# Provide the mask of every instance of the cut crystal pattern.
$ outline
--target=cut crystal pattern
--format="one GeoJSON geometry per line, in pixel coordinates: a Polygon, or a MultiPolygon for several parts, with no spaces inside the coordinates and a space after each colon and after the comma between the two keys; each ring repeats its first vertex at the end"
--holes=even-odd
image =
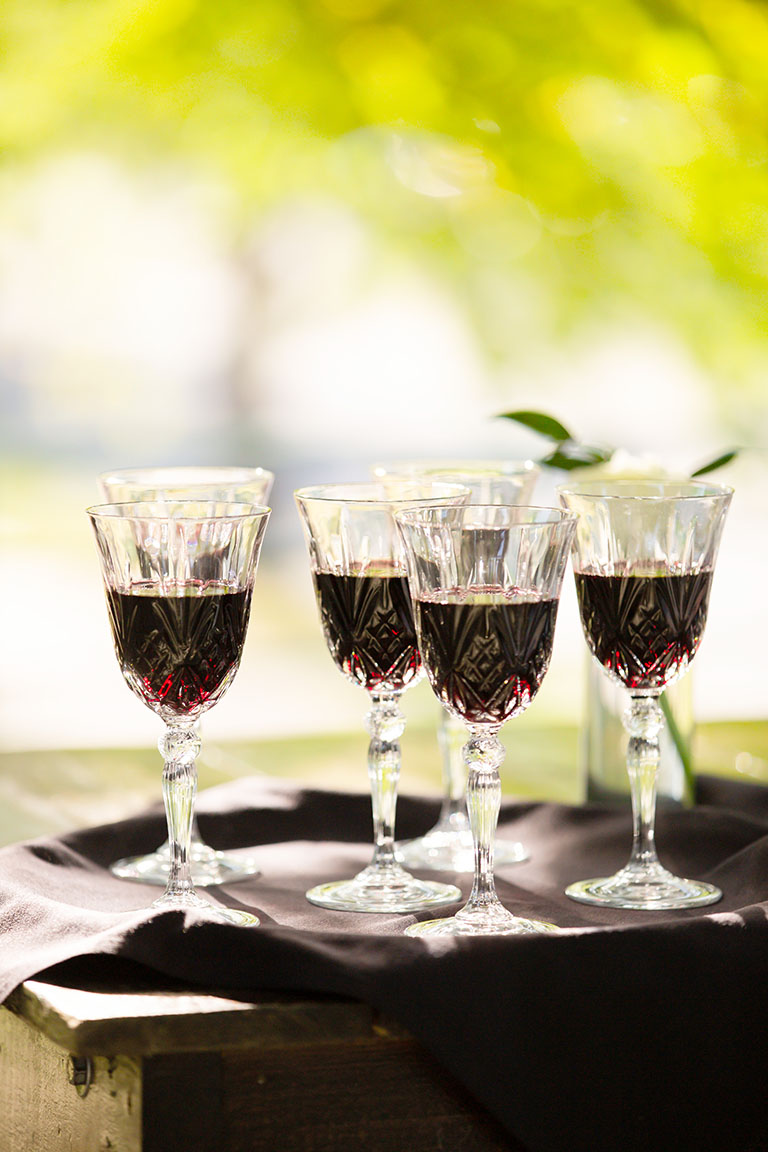
{"type": "Polygon", "coordinates": [[[576,585],[584,631],[591,650],[600,663],[628,688],[661,690],[684,672],[699,646],[705,627],[712,574],[710,570],[701,573],[611,576],[576,573],[576,585]]]}
{"type": "Polygon", "coordinates": [[[314,578],[322,624],[329,649],[337,665],[349,678],[371,691],[400,692],[422,673],[407,579],[402,575],[340,575],[329,573],[315,573],[314,578]]]}
{"type": "Polygon", "coordinates": [[[518,599],[484,593],[476,597],[471,594],[460,601],[447,599],[421,600],[417,605],[425,661],[433,688],[444,705],[468,723],[500,725],[526,708],[537,691],[549,664],[552,648],[557,607],[556,600],[518,599]]]}

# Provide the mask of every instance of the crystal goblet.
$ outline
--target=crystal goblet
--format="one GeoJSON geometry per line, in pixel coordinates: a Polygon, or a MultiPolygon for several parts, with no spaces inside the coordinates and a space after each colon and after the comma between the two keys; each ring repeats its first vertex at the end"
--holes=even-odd
{"type": "Polygon", "coordinates": [[[513,914],[499,901],[494,884],[494,842],[501,798],[499,768],[506,753],[497,735],[504,724],[527,708],[537,692],[549,665],[562,582],[576,518],[560,509],[469,505],[456,508],[432,508],[399,512],[395,517],[403,538],[419,646],[429,682],[440,702],[462,721],[470,733],[463,753],[468,768],[467,805],[473,838],[475,869],[470,900],[455,916],[418,923],[406,929],[409,935],[502,935],[552,931],[553,925],[513,914]]]}
{"type": "Polygon", "coordinates": [[[366,722],[370,738],[368,761],[374,824],[374,850],[372,862],[354,878],[315,885],[306,895],[310,902],[329,908],[363,912],[401,912],[450,903],[461,898],[456,886],[413,878],[396,860],[394,845],[395,809],[401,758],[399,741],[406,724],[399,706],[401,694],[422,676],[401,542],[392,516],[396,508],[429,502],[453,504],[466,498],[466,490],[458,485],[410,483],[386,485],[370,481],[352,484],[331,484],[298,490],[295,495],[306,538],[321,623],[331,655],[342,674],[366,690],[372,703],[366,722]]]}
{"type": "Polygon", "coordinates": [[[110,503],[139,502],[162,502],[169,503],[192,500],[213,500],[264,506],[269,497],[274,481],[274,473],[261,467],[200,465],[127,468],[103,472],[97,478],[103,498],[110,503]]]}
{"type": "Polygon", "coordinates": [[[704,631],[717,550],[733,490],[698,481],[626,480],[587,480],[559,487],[561,503],[579,516],[573,547],[573,565],[582,626],[590,650],[605,672],[628,691],[630,705],[623,719],[628,735],[627,763],[633,810],[633,841],[629,862],[614,875],[575,882],[566,889],[567,895],[580,902],[629,909],[674,909],[709,905],[722,897],[719,889],[707,883],[677,877],[660,865],[655,844],[656,781],[659,763],[659,734],[665,721],[658,699],[665,688],[683,675],[698,650],[704,631]]]}
{"type": "MultiPolygon", "coordinates": [[[[124,469],[102,473],[98,478],[102,498],[109,503],[148,501],[172,504],[181,500],[211,500],[251,504],[262,506],[267,505],[274,478],[273,473],[261,467],[207,466],[168,466],[124,469]]],[[[190,856],[193,882],[196,887],[215,885],[254,875],[259,871],[253,857],[216,850],[206,844],[199,830],[197,818],[193,816],[190,856]]],[[[111,871],[119,877],[164,886],[167,881],[170,864],[170,849],[167,841],[151,853],[122,859],[111,864],[111,871]]]]}
{"type": "Polygon", "coordinates": [[[247,627],[254,581],[269,508],[210,500],[202,502],[111,504],[87,509],[97,542],[116,654],[125,680],[134,693],[163,720],[166,729],[158,744],[164,760],[163,787],[171,861],[164,893],[153,905],[160,908],[202,908],[236,924],[256,924],[259,920],[251,914],[214,905],[196,895],[190,868],[190,838],[197,779],[195,763],[201,745],[195,721],[223,697],[238,669],[247,627]]]}
{"type": "MultiPolygon", "coordinates": [[[[438,745],[441,757],[443,797],[438,821],[425,835],[396,845],[397,856],[407,867],[426,868],[472,874],[474,870],[474,849],[466,802],[467,771],[462,752],[466,737],[463,723],[441,706],[438,721],[438,745]]],[[[469,489],[472,504],[530,505],[540,468],[530,460],[447,458],[443,459],[413,459],[374,464],[372,475],[385,483],[390,480],[421,479],[460,483],[469,489]]],[[[518,863],[528,858],[528,853],[522,842],[497,838],[495,844],[495,861],[497,865],[518,863]]]]}

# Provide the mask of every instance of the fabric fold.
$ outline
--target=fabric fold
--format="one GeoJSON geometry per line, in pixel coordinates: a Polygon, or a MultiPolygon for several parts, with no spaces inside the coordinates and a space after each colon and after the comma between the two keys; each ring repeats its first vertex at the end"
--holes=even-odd
{"type": "MultiPolygon", "coordinates": [[[[257,858],[262,874],[206,893],[211,900],[255,910],[263,923],[256,929],[217,923],[202,913],[159,912],[150,905],[158,890],[112,877],[109,861],[157,847],[164,830],[158,809],[120,823],[11,846],[0,851],[0,997],[32,976],[89,980],[100,968],[108,979],[110,960],[135,964],[148,975],[247,999],[272,991],[336,995],[363,1000],[402,1023],[529,1152],[602,1152],[693,1147],[757,1151],[768,1139],[764,1084],[768,1037],[768,792],[720,781],[694,810],[662,809],[658,821],[659,854],[677,871],[715,881],[725,893],[722,902],[700,911],[642,913],[589,907],[567,900],[562,889],[573,879],[608,873],[626,860],[632,835],[629,810],[506,802],[501,811],[500,834],[524,841],[531,859],[496,870],[499,896],[511,910],[550,920],[563,929],[558,935],[493,938],[407,938],[402,931],[415,917],[332,912],[309,905],[303,893],[316,882],[351,875],[371,859],[369,797],[301,789],[259,777],[213,788],[200,797],[200,828],[213,847],[246,849],[257,858]]],[[[404,795],[398,802],[398,834],[416,836],[434,824],[436,804],[404,795]]],[[[444,876],[468,893],[470,877],[444,876]]]]}

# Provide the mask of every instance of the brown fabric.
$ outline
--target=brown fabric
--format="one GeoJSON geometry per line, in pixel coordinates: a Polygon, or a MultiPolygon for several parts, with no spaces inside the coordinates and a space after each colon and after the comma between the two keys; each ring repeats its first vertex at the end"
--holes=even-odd
{"type": "MultiPolygon", "coordinates": [[[[428,940],[405,938],[403,929],[414,917],[329,912],[307,904],[303,892],[318,881],[351,875],[370,860],[370,802],[367,797],[297,789],[261,778],[216,788],[200,796],[199,817],[203,837],[218,848],[254,846],[262,876],[208,892],[210,899],[256,910],[263,926],[247,929],[148,908],[157,890],[113,878],[106,866],[117,857],[153,849],[165,836],[160,809],[118,824],[8,847],[0,853],[0,997],[37,973],[74,978],[115,956],[153,974],[247,998],[265,990],[330,993],[360,998],[393,1015],[424,1043],[529,1152],[603,1152],[694,1147],[751,1152],[768,1148],[768,1113],[764,1091],[768,1052],[768,789],[718,782],[705,783],[696,809],[661,811],[656,832],[663,862],[675,871],[715,882],[724,890],[724,901],[700,912],[645,913],[602,910],[575,904],[562,894],[567,881],[611,872],[626,861],[630,837],[630,813],[620,809],[505,803],[499,833],[523,840],[532,855],[527,863],[497,869],[498,892],[509,908],[553,921],[564,930],[559,936],[428,940]]],[[[398,835],[413,836],[429,828],[436,815],[435,804],[405,796],[398,803],[398,835]]]]}

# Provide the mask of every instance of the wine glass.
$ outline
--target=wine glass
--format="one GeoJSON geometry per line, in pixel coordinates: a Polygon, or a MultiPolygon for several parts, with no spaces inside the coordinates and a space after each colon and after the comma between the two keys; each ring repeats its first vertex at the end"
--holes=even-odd
{"type": "Polygon", "coordinates": [[[655,846],[656,779],[659,762],[659,735],[665,720],[658,700],[666,687],[684,674],[703,637],[716,554],[733,490],[704,482],[648,480],[588,480],[559,487],[561,503],[579,516],[573,549],[573,565],[582,626],[590,650],[605,672],[629,691],[629,706],[623,721],[629,737],[627,759],[633,809],[633,842],[629,862],[614,875],[571,883],[566,894],[580,902],[629,909],[675,909],[707,905],[721,898],[721,891],[710,884],[677,877],[660,865],[655,846]]]}
{"type": "Polygon", "coordinates": [[[335,664],[347,678],[367,690],[372,705],[366,721],[370,739],[368,761],[374,824],[374,852],[371,864],[353,878],[320,884],[306,893],[310,902],[329,908],[363,912],[401,912],[450,903],[461,898],[456,886],[413,878],[396,860],[394,846],[395,808],[401,756],[399,740],[406,724],[398,703],[403,692],[424,674],[416,641],[402,547],[392,514],[399,507],[435,501],[447,504],[466,499],[466,489],[456,485],[411,482],[387,485],[369,481],[351,484],[332,484],[300,489],[295,494],[310,557],[313,580],[324,635],[335,664]]]}
{"type": "Polygon", "coordinates": [[[170,848],[170,864],[165,892],[152,906],[175,909],[203,908],[232,923],[257,924],[259,919],[249,913],[214,906],[195,893],[189,861],[190,837],[197,778],[195,763],[201,745],[195,721],[221,698],[236,675],[246,634],[252,590],[269,509],[252,505],[207,500],[196,502],[151,502],[100,505],[87,509],[96,536],[116,654],[125,680],[136,695],[164,721],[165,729],[158,746],[164,758],[163,789],[170,848]]]}
{"type": "Polygon", "coordinates": [[[260,467],[220,466],[206,465],[127,468],[105,472],[97,477],[102,496],[108,503],[139,502],[174,502],[190,500],[214,500],[263,506],[268,499],[274,480],[274,473],[260,467]]]}
{"type": "MultiPolygon", "coordinates": [[[[148,501],[176,502],[180,500],[211,500],[243,503],[264,506],[268,501],[274,478],[273,473],[260,467],[214,466],[162,466],[143,468],[132,468],[102,473],[98,478],[102,498],[109,503],[148,501]]],[[[197,820],[193,815],[190,855],[193,883],[198,887],[216,885],[255,875],[259,868],[254,858],[215,850],[205,843],[199,831],[197,820]]],[[[170,849],[167,841],[152,853],[120,859],[111,865],[111,871],[119,877],[165,886],[170,866],[170,849]]]]}
{"type": "Polygon", "coordinates": [[[463,753],[468,770],[467,805],[474,846],[474,881],[469,901],[455,916],[418,923],[406,929],[409,935],[502,935],[554,931],[554,925],[511,914],[498,899],[494,883],[494,840],[501,799],[499,768],[506,752],[497,735],[506,721],[524,711],[535,696],[549,665],[562,581],[575,524],[573,514],[550,508],[469,505],[455,508],[431,508],[398,512],[395,517],[403,538],[419,647],[432,689],[442,704],[463,721],[470,734],[463,753]]]}
{"type": "MultiPolygon", "coordinates": [[[[443,800],[437,822],[425,835],[397,845],[397,856],[407,867],[426,868],[472,874],[474,870],[474,848],[466,805],[466,784],[467,774],[462,752],[466,737],[463,723],[441,706],[438,721],[438,745],[441,755],[443,800]]],[[[540,469],[533,461],[451,458],[447,459],[415,459],[376,464],[371,468],[374,477],[383,481],[420,478],[459,483],[469,488],[471,502],[477,504],[530,504],[540,469]]],[[[528,853],[522,842],[496,838],[495,861],[496,865],[517,863],[527,859],[528,853]]]]}

